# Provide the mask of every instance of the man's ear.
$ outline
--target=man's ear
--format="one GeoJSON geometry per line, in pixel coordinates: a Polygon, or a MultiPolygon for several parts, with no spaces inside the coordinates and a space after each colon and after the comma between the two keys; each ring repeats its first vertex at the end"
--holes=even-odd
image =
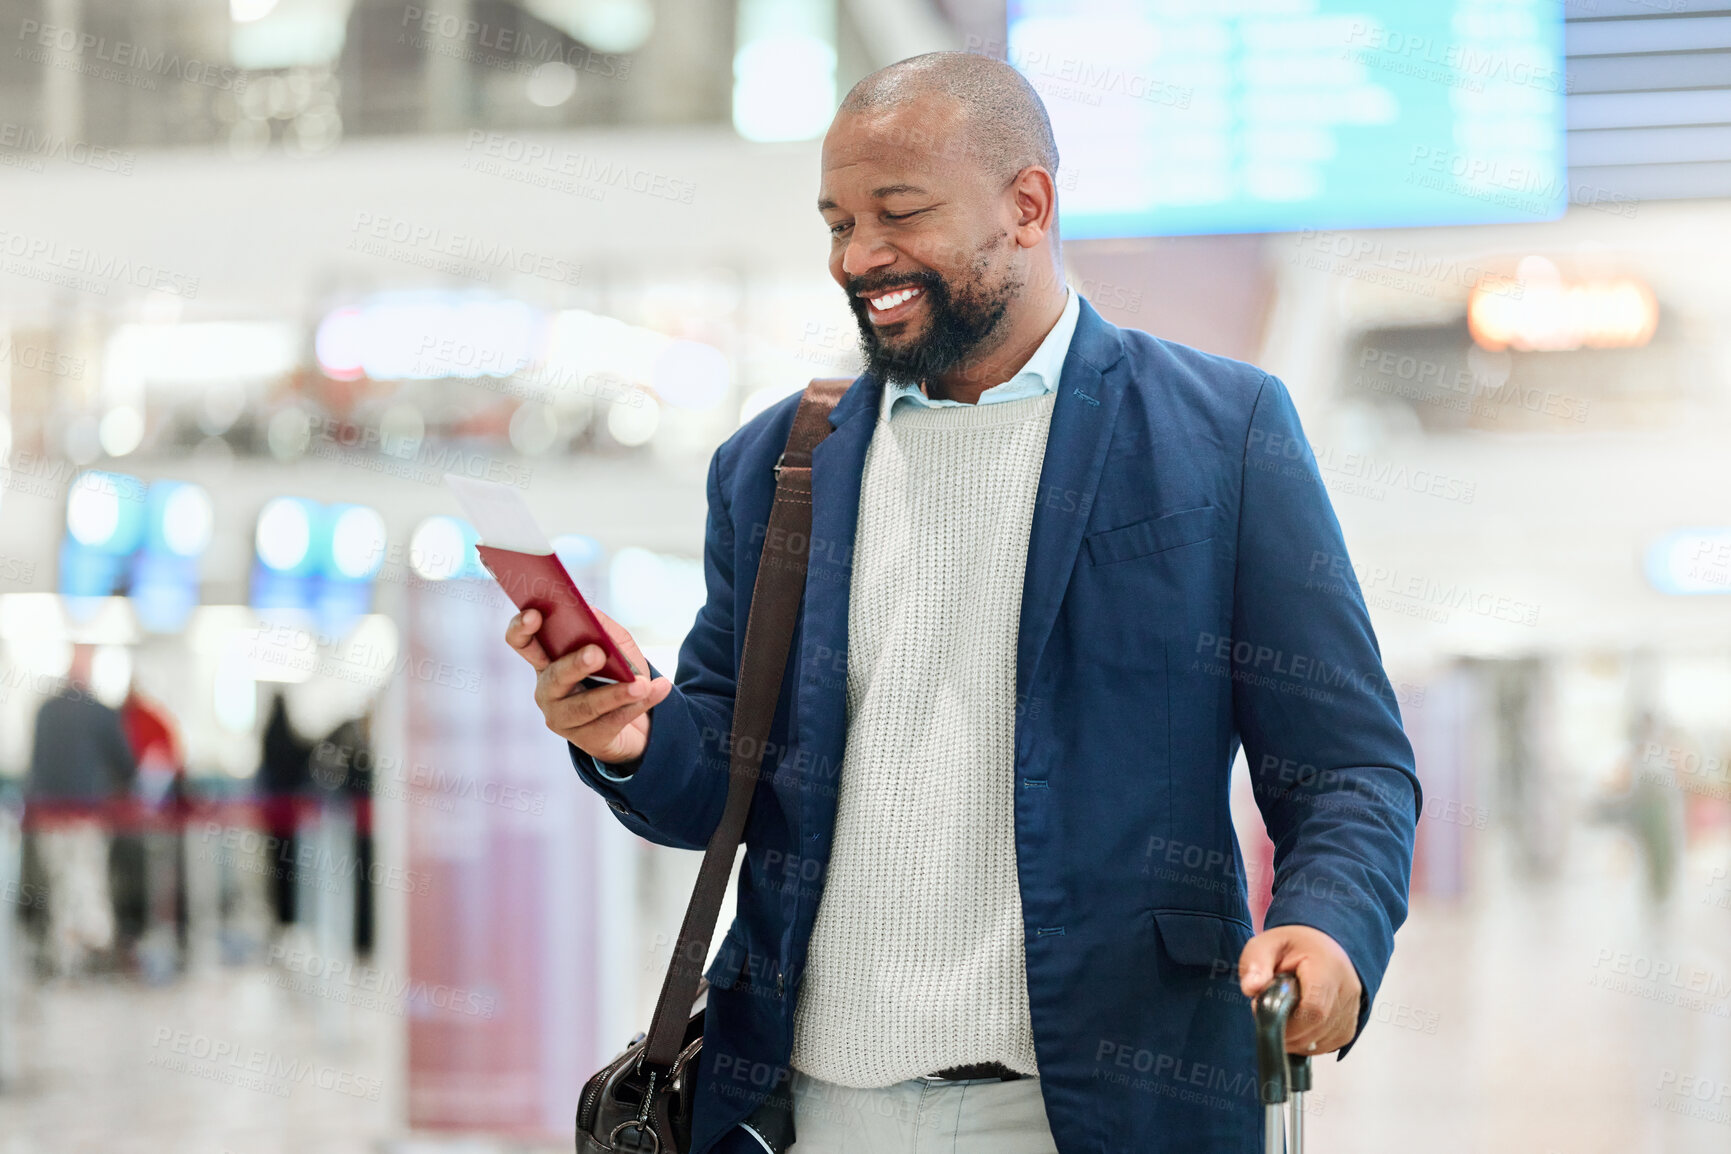
{"type": "Polygon", "coordinates": [[[1017,244],[1023,248],[1034,248],[1047,238],[1056,239],[1057,216],[1055,183],[1050,173],[1041,166],[1033,165],[1019,171],[1011,182],[1009,190],[1013,205],[1014,233],[1017,244]]]}

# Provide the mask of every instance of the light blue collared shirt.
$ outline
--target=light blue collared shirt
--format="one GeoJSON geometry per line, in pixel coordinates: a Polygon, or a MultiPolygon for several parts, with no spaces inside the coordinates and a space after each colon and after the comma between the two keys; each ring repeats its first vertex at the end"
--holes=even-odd
{"type": "MultiPolygon", "coordinates": [[[[988,388],[981,393],[977,403],[982,404],[1020,400],[1056,391],[1079,316],[1080,295],[1068,287],[1066,304],[1055,324],[1021,370],[1008,381],[988,388]]],[[[886,382],[880,413],[880,420],[888,420],[903,401],[927,408],[956,407],[966,403],[949,399],[931,399],[917,385],[886,382]]]]}

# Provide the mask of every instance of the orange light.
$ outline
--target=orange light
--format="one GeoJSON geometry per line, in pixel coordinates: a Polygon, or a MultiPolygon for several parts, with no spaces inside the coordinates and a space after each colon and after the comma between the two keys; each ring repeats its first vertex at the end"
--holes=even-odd
{"type": "Polygon", "coordinates": [[[1563,280],[1553,264],[1539,257],[1522,260],[1517,280],[1476,286],[1468,300],[1468,326],[1475,343],[1488,350],[1565,351],[1587,348],[1641,347],[1650,341],[1658,322],[1658,305],[1649,286],[1632,278],[1599,279],[1570,283],[1563,280]]]}

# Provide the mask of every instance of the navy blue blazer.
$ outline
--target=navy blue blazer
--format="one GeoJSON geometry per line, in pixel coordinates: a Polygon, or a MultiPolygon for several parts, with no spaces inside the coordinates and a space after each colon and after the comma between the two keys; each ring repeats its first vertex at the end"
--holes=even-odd
{"type": "MultiPolygon", "coordinates": [[[[1404,916],[1420,793],[1409,743],[1335,516],[1287,389],[1260,369],[1108,324],[1084,302],[1055,403],[1028,547],[1016,666],[1014,814],[1030,1011],[1046,1113],[1063,1154],[1253,1151],[1261,1147],[1250,1012],[1236,985],[1236,957],[1252,933],[1243,864],[1229,810],[1229,771],[1241,741],[1275,852],[1274,893],[1266,924],[1316,926],[1342,945],[1363,982],[1362,1029],[1404,916]]],[[[832,413],[833,430],[814,455],[812,549],[802,614],[747,831],[736,916],[707,975],[712,991],[700,1066],[694,1150],[758,1150],[737,1124],[774,1093],[785,1099],[798,988],[831,848],[844,739],[849,583],[864,459],[877,419],[882,384],[859,377],[832,413]]],[[[742,636],[774,491],[773,471],[797,402],[791,397],[749,422],[715,452],[708,476],[707,599],[682,647],[674,692],[654,710],[646,754],[629,778],[608,781],[575,749],[577,769],[631,830],[656,843],[700,850],[719,821],[727,786],[727,742],[742,636]]]]}

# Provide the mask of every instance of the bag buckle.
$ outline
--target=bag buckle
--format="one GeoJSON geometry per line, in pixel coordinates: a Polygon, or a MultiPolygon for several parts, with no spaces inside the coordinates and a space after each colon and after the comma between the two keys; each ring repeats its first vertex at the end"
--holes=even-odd
{"type": "Polygon", "coordinates": [[[772,470],[772,474],[775,480],[779,483],[784,466],[785,456],[785,450],[778,457],[772,470]]]}
{"type": "Polygon", "coordinates": [[[628,1119],[621,1122],[609,1133],[608,1148],[621,1154],[660,1154],[660,1141],[655,1129],[647,1128],[636,1119],[628,1119]],[[636,1131],[638,1138],[632,1147],[622,1147],[618,1144],[621,1133],[628,1130],[636,1131]],[[643,1141],[644,1137],[648,1139],[647,1145],[643,1141]]]}
{"type": "MultiPolygon", "coordinates": [[[[608,1148],[621,1154],[660,1154],[660,1139],[655,1129],[649,1125],[649,1118],[653,1107],[654,1095],[660,1071],[651,1067],[639,1110],[635,1118],[622,1121],[613,1128],[608,1137],[608,1148]],[[620,1135],[629,1130],[636,1132],[637,1137],[632,1146],[623,1148],[619,1144],[620,1135]],[[649,1144],[643,1144],[646,1137],[649,1144]]],[[[642,1058],[638,1068],[642,1069],[642,1058]]]]}

